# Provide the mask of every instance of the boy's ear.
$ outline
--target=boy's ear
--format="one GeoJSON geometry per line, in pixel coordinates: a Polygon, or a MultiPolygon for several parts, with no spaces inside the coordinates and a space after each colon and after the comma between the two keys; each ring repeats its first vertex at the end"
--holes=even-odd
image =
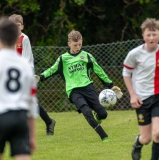
{"type": "Polygon", "coordinates": [[[24,28],[24,25],[21,25],[21,30],[25,29],[24,28]]]}
{"type": "Polygon", "coordinates": [[[70,46],[70,42],[68,42],[68,46],[70,46]]]}

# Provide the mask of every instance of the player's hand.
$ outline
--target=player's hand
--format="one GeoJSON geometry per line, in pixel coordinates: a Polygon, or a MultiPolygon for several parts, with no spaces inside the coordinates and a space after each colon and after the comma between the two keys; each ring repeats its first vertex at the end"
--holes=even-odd
{"type": "Polygon", "coordinates": [[[36,75],[34,75],[34,77],[37,84],[40,80],[40,76],[36,75]]]}
{"type": "Polygon", "coordinates": [[[133,109],[134,108],[140,108],[143,103],[139,96],[138,96],[135,94],[134,94],[130,96],[130,103],[133,109]]]}
{"type": "Polygon", "coordinates": [[[110,89],[113,90],[115,92],[118,99],[122,98],[123,94],[124,93],[122,93],[120,88],[116,86],[114,86],[110,89]]]}

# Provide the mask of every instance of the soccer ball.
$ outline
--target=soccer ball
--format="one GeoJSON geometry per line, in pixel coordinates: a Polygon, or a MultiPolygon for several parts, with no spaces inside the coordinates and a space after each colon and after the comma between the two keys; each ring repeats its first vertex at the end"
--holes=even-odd
{"type": "Polygon", "coordinates": [[[109,89],[105,89],[101,91],[99,95],[99,101],[102,106],[106,108],[108,108],[112,107],[116,104],[117,100],[116,94],[113,90],[109,89]]]}

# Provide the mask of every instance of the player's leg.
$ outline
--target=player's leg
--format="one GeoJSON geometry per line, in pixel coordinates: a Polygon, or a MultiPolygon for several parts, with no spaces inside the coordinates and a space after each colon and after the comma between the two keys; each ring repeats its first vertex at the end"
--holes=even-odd
{"type": "Polygon", "coordinates": [[[139,129],[140,133],[136,138],[135,142],[133,146],[132,153],[132,159],[135,160],[140,160],[141,156],[141,152],[143,145],[146,145],[150,143],[151,139],[151,109],[152,101],[152,97],[149,98],[143,101],[143,105],[140,108],[136,109],[136,112],[138,120],[139,129]]]}
{"type": "Polygon", "coordinates": [[[141,152],[143,145],[146,145],[150,143],[151,139],[151,124],[143,126],[139,126],[140,134],[138,135],[137,136],[135,140],[135,142],[133,146],[132,153],[132,159],[135,160],[140,160],[141,156],[141,152]]]}
{"type": "Polygon", "coordinates": [[[28,121],[27,112],[25,111],[16,111],[16,113],[12,114],[12,119],[14,119],[13,127],[12,128],[10,132],[10,136],[9,136],[8,140],[10,144],[11,152],[11,156],[15,158],[13,159],[20,160],[30,160],[31,151],[30,150],[30,145],[29,132],[28,121]]]}
{"type": "Polygon", "coordinates": [[[5,142],[8,141],[9,141],[11,150],[11,156],[15,158],[16,160],[18,157],[18,160],[29,160],[30,154],[29,134],[29,132],[27,120],[27,111],[11,111],[0,115],[0,155],[2,160],[2,155],[4,150],[5,142]]]}
{"type": "Polygon", "coordinates": [[[90,125],[97,133],[100,137],[103,142],[104,139],[105,143],[108,139],[108,135],[107,134],[103,129],[100,124],[97,124],[99,123],[95,120],[91,110],[87,105],[83,105],[80,109],[80,111],[84,116],[87,121],[90,125]]]}
{"type": "Polygon", "coordinates": [[[100,125],[102,121],[103,120],[107,118],[107,114],[106,110],[99,102],[99,96],[93,85],[91,84],[92,85],[87,86],[87,91],[86,91],[83,93],[85,98],[86,98],[86,100],[89,106],[94,110],[93,113],[95,119],[100,125]]]}
{"type": "Polygon", "coordinates": [[[90,108],[89,108],[87,103],[83,96],[81,95],[81,90],[79,89],[80,91],[76,90],[76,92],[72,93],[70,98],[71,100],[75,105],[78,112],[83,114],[85,118],[89,124],[98,134],[102,140],[108,138],[108,136],[101,126],[100,126],[94,118],[90,108]]]}
{"type": "Polygon", "coordinates": [[[159,150],[159,143],[157,143],[153,141],[152,146],[152,153],[151,160],[159,160],[159,154],[158,156],[159,150]]]}
{"type": "Polygon", "coordinates": [[[55,120],[50,118],[46,111],[44,109],[40,104],[38,104],[39,108],[40,116],[42,118],[46,125],[46,135],[53,135],[54,133],[54,129],[56,122],[55,120]]]}
{"type": "Polygon", "coordinates": [[[11,123],[12,119],[11,119],[9,114],[6,112],[7,113],[0,114],[0,160],[2,160],[5,147],[5,145],[7,141],[8,137],[7,136],[10,131],[11,123]]]}
{"type": "MultiPolygon", "coordinates": [[[[6,146],[4,144],[2,144],[1,138],[0,138],[0,160],[2,160],[2,157],[3,157],[4,147],[6,146]]],[[[2,136],[0,135],[0,136],[2,136]]],[[[1,128],[0,128],[1,129],[1,128]]],[[[1,133],[0,134],[1,134],[1,133]]]]}
{"type": "Polygon", "coordinates": [[[31,157],[28,155],[18,155],[13,158],[16,160],[31,160],[31,157]]]}
{"type": "Polygon", "coordinates": [[[2,156],[4,155],[0,154],[0,160],[2,160],[2,156]]]}
{"type": "MultiPolygon", "coordinates": [[[[1,127],[1,124],[0,124],[0,160],[2,160],[4,149],[5,148],[5,142],[6,140],[4,138],[2,138],[3,134],[6,134],[6,133],[2,133],[3,131],[2,129],[4,129],[1,127]]],[[[0,121],[0,123],[2,122],[0,121]]],[[[1,120],[1,119],[0,119],[1,120]]]]}
{"type": "Polygon", "coordinates": [[[157,103],[155,108],[154,106],[151,112],[152,118],[152,138],[153,142],[152,147],[152,155],[151,160],[159,160],[159,106],[158,102],[159,103],[158,101],[159,97],[157,96],[155,96],[156,100],[158,103],[157,103]]]}
{"type": "Polygon", "coordinates": [[[96,105],[95,109],[96,108],[95,110],[94,108],[94,113],[93,114],[96,120],[100,125],[102,121],[102,120],[106,119],[108,115],[105,108],[103,107],[104,108],[100,108],[101,107],[100,104],[96,105]],[[99,107],[98,109],[97,107],[98,105],[99,107]]]}
{"type": "Polygon", "coordinates": [[[100,119],[97,113],[98,112],[92,111],[93,115],[95,119],[98,123],[99,124],[103,123],[102,122],[102,119],[100,119]]]}

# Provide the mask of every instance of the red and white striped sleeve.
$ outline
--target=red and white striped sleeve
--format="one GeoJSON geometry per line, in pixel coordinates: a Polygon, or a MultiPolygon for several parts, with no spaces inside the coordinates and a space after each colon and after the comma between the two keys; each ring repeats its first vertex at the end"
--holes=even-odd
{"type": "Polygon", "coordinates": [[[123,63],[123,73],[122,71],[123,76],[131,76],[134,69],[135,69],[136,65],[136,54],[134,50],[133,50],[129,52],[126,57],[123,63]]]}

